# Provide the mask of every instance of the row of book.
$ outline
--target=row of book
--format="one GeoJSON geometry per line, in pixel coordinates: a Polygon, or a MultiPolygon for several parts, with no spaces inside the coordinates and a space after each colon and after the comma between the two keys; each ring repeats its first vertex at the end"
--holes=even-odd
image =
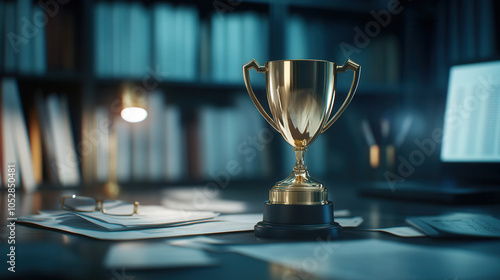
{"type": "Polygon", "coordinates": [[[96,73],[102,77],[132,77],[141,78],[153,71],[155,75],[162,79],[181,80],[211,79],[217,81],[242,81],[241,66],[254,57],[263,63],[268,59],[269,38],[267,17],[254,12],[243,12],[223,14],[215,13],[207,20],[201,20],[198,9],[191,5],[175,5],[165,2],[155,3],[149,7],[139,2],[98,2],[95,6],[94,31],[95,37],[95,61],[96,73]]]}
{"type": "Polygon", "coordinates": [[[141,77],[146,72],[145,68],[151,65],[151,55],[152,26],[151,19],[148,12],[144,6],[137,2],[132,3],[118,2],[99,2],[95,4],[94,17],[94,36],[95,64],[96,74],[100,76],[137,76],[141,77]]]}
{"type": "Polygon", "coordinates": [[[81,183],[79,160],[72,128],[67,97],[63,95],[51,94],[43,97],[41,93],[36,94],[35,105],[29,108],[23,108],[23,103],[16,80],[12,78],[4,78],[1,82],[1,99],[2,103],[1,124],[2,135],[0,142],[2,157],[0,161],[2,169],[2,185],[7,185],[7,166],[12,164],[16,165],[16,178],[17,186],[21,186],[28,191],[33,190],[43,182],[49,182],[60,185],[77,185],[81,183]],[[43,177],[46,172],[46,178],[43,177]]]}
{"type": "Polygon", "coordinates": [[[174,6],[168,3],[157,3],[151,7],[146,7],[142,2],[98,2],[95,6],[94,29],[95,41],[95,66],[97,75],[101,77],[133,77],[140,78],[153,73],[160,78],[165,78],[179,80],[192,80],[196,78],[198,73],[199,41],[199,21],[198,10],[191,6],[184,5],[174,6]]]}
{"type": "Polygon", "coordinates": [[[48,10],[43,8],[41,4],[36,4],[31,0],[20,0],[16,1],[0,1],[0,70],[9,73],[19,73],[33,75],[39,75],[51,70],[73,70],[75,66],[74,50],[75,46],[75,38],[74,17],[64,9],[57,9],[57,15],[53,14],[54,10],[48,10]]]}
{"type": "MultiPolygon", "coordinates": [[[[219,82],[242,82],[241,66],[254,58],[262,64],[269,60],[269,21],[267,16],[251,11],[237,11],[229,13],[214,13],[207,18],[201,18],[198,8],[192,5],[161,2],[146,5],[139,1],[99,1],[94,4],[94,62],[96,74],[100,77],[129,77],[140,78],[151,76],[160,79],[187,81],[208,80],[219,82]]],[[[56,15],[48,14],[46,9],[30,0],[0,2],[0,63],[6,73],[42,74],[50,70],[72,70],[75,65],[75,18],[70,9],[60,8],[56,15]]],[[[400,57],[399,42],[394,36],[366,34],[364,26],[354,27],[343,21],[307,18],[293,13],[285,26],[284,58],[305,59],[325,59],[341,63],[349,57],[364,67],[363,81],[370,83],[397,83],[400,78],[400,57]]]]}
{"type": "Polygon", "coordinates": [[[286,48],[285,46],[286,57],[297,59],[323,59],[342,64],[349,58],[363,67],[362,83],[376,83],[397,84],[400,79],[401,52],[399,46],[399,40],[393,35],[378,34],[372,38],[372,33],[366,34],[362,25],[357,27],[345,22],[335,22],[331,20],[306,18],[297,14],[292,14],[285,28],[286,32],[286,48]]]}
{"type": "Polygon", "coordinates": [[[246,12],[238,13],[219,14],[213,14],[211,20],[211,34],[210,38],[211,58],[211,76],[213,80],[224,82],[243,82],[242,70],[242,66],[254,58],[262,65],[269,60],[269,22],[267,17],[253,12],[246,12]]]}
{"type": "Polygon", "coordinates": [[[241,94],[237,95],[234,106],[221,108],[215,106],[205,105],[195,112],[195,116],[190,118],[183,117],[182,110],[177,106],[169,103],[164,92],[157,90],[149,93],[147,106],[148,116],[145,121],[138,123],[128,123],[117,117],[113,119],[113,126],[104,127],[100,124],[108,122],[110,117],[109,108],[99,107],[95,109],[95,127],[98,127],[97,180],[103,183],[115,174],[118,182],[142,181],[173,182],[190,178],[206,180],[228,173],[231,178],[252,178],[269,175],[271,168],[269,158],[269,146],[274,136],[270,128],[265,125],[263,119],[257,112],[248,96],[241,94]],[[116,154],[116,164],[111,163],[110,154],[116,154]]]}

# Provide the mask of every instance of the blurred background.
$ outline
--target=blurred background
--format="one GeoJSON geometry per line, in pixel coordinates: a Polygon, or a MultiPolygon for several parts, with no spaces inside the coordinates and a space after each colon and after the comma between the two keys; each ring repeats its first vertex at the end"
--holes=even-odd
{"type": "MultiPolygon", "coordinates": [[[[380,181],[415,149],[415,141],[431,138],[435,128],[442,128],[449,69],[454,64],[492,60],[500,56],[499,1],[454,1],[312,0],[178,1],[156,0],[104,1],[41,1],[0,1],[0,76],[2,80],[2,129],[1,146],[2,180],[6,183],[6,167],[9,162],[19,162],[19,181],[30,187],[49,186],[94,185],[112,180],[122,184],[178,185],[214,181],[222,185],[229,180],[279,180],[288,175],[295,163],[292,148],[262,118],[248,96],[243,82],[242,65],[255,58],[262,66],[266,61],[284,59],[322,59],[342,64],[349,58],[362,66],[359,89],[350,106],[338,121],[309,147],[305,160],[311,175],[321,181],[380,181]],[[148,115],[144,121],[120,115],[125,106],[145,109],[148,115]]],[[[421,164],[408,176],[412,179],[439,179],[442,175],[438,144],[436,150],[426,155],[421,164]]],[[[335,109],[343,102],[352,80],[352,72],[338,74],[335,109]]],[[[267,110],[264,75],[251,70],[251,80],[257,95],[267,110]]]]}

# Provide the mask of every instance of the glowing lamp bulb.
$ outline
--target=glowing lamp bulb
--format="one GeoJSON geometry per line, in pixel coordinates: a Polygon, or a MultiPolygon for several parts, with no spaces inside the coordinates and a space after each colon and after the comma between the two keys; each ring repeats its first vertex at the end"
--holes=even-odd
{"type": "Polygon", "coordinates": [[[132,123],[137,123],[142,121],[146,119],[148,114],[146,110],[144,108],[136,107],[126,107],[128,108],[124,108],[121,112],[121,117],[126,121],[132,123]]]}

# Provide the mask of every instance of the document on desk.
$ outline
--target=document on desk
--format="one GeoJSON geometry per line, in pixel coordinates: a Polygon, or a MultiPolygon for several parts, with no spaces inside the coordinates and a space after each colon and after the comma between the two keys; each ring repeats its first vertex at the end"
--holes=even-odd
{"type": "Polygon", "coordinates": [[[424,232],[431,237],[442,238],[500,238],[500,220],[492,216],[486,215],[463,213],[454,213],[440,216],[415,217],[409,218],[406,221],[413,226],[424,232]]]}
{"type": "Polygon", "coordinates": [[[412,227],[404,226],[399,227],[382,228],[376,229],[360,229],[363,231],[374,231],[390,233],[390,234],[401,237],[422,237],[427,236],[426,234],[412,227]]]}
{"type": "Polygon", "coordinates": [[[271,263],[279,264],[286,267],[281,269],[278,265],[273,272],[273,276],[278,279],[308,279],[311,275],[305,275],[304,272],[320,278],[361,280],[370,279],[398,280],[405,279],[499,279],[498,262],[498,256],[477,253],[473,251],[446,247],[421,246],[381,240],[332,241],[317,240],[312,242],[277,243],[244,245],[235,245],[228,247],[230,251],[271,263]]]}
{"type": "Polygon", "coordinates": [[[170,225],[177,225],[214,218],[220,214],[209,211],[189,211],[169,209],[161,206],[149,205],[139,207],[139,214],[130,216],[126,216],[108,215],[98,211],[94,212],[77,212],[76,214],[93,222],[97,220],[107,224],[120,225],[126,228],[132,229],[137,228],[170,225]]]}
{"type": "Polygon", "coordinates": [[[132,240],[167,237],[195,235],[253,230],[255,224],[262,218],[262,214],[237,214],[221,215],[210,219],[192,220],[188,220],[184,219],[176,221],[169,219],[170,223],[165,223],[165,221],[147,226],[140,222],[133,222],[135,226],[127,226],[124,221],[112,220],[117,223],[109,223],[93,217],[74,212],[62,211],[42,211],[39,215],[24,216],[19,218],[17,222],[33,224],[40,226],[82,235],[98,239],[109,240],[132,240]]]}
{"type": "MultiPolygon", "coordinates": [[[[38,215],[23,216],[17,220],[21,223],[27,223],[77,234],[79,234],[98,239],[111,240],[130,240],[195,235],[244,231],[252,231],[256,223],[262,220],[262,214],[229,214],[223,215],[210,211],[193,211],[169,209],[162,206],[148,205],[142,205],[139,209],[139,213],[131,216],[106,215],[101,212],[78,212],[58,210],[46,211],[40,211],[38,215]]],[[[358,227],[363,221],[363,217],[335,218],[343,227],[358,227]]]]}

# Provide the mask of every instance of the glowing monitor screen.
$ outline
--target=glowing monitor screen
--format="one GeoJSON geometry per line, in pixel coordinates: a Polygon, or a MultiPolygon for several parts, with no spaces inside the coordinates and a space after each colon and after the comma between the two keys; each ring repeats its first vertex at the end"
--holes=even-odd
{"type": "Polygon", "coordinates": [[[488,62],[454,66],[450,68],[450,72],[446,104],[441,155],[441,160],[447,162],[500,162],[500,61],[488,62]]]}

